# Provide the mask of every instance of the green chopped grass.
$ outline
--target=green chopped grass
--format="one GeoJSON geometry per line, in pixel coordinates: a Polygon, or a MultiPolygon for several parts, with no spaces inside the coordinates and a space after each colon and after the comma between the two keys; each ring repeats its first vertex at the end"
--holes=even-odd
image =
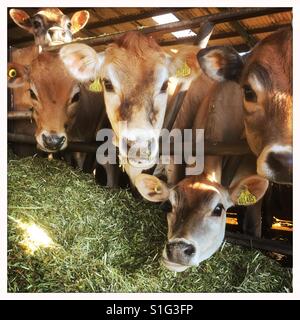
{"type": "Polygon", "coordinates": [[[160,258],[166,237],[167,229],[165,214],[155,205],[135,199],[128,190],[112,190],[96,185],[91,176],[69,167],[63,162],[38,158],[30,158],[18,159],[10,154],[8,180],[8,292],[15,292],[292,292],[292,277],[291,270],[280,266],[277,262],[256,251],[225,243],[219,251],[209,260],[182,273],[170,272],[161,265],[160,258]],[[24,244],[26,233],[23,224],[34,224],[45,230],[54,243],[49,247],[42,247],[31,253],[24,244]]]}

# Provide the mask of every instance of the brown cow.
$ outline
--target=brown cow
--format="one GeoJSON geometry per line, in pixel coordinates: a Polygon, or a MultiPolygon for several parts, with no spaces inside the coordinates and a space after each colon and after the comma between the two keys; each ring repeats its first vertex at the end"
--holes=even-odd
{"type": "Polygon", "coordinates": [[[104,52],[98,53],[89,46],[82,44],[73,44],[65,46],[60,50],[61,58],[73,76],[83,82],[100,77],[104,88],[104,96],[107,114],[115,134],[115,142],[120,148],[121,158],[126,161],[125,170],[134,184],[134,177],[145,169],[149,169],[154,165],[158,151],[158,140],[164,119],[168,95],[168,79],[179,70],[183,70],[184,65],[188,71],[185,76],[181,77],[184,84],[181,88],[186,89],[191,81],[201,72],[195,54],[200,50],[196,46],[187,47],[183,49],[173,57],[166,54],[151,37],[147,37],[137,32],[129,32],[122,36],[114,43],[109,45],[104,52]],[[127,148],[134,146],[133,150],[141,150],[127,158],[127,148]],[[121,125],[126,121],[126,126],[121,125]]]}
{"type": "Polygon", "coordinates": [[[276,183],[292,184],[292,32],[291,28],[285,28],[273,33],[257,44],[249,55],[242,57],[233,49],[228,47],[212,47],[199,51],[198,58],[202,69],[213,79],[219,81],[226,79],[235,80],[240,84],[244,91],[245,132],[250,147],[257,157],[257,173],[276,183]]]}
{"type": "Polygon", "coordinates": [[[53,53],[42,52],[34,59],[30,65],[24,66],[13,63],[9,63],[9,67],[17,71],[15,77],[9,79],[8,85],[11,87],[22,86],[28,93],[29,98],[28,103],[33,109],[33,117],[36,124],[35,134],[38,148],[46,152],[55,152],[60,151],[66,148],[70,138],[74,141],[90,141],[95,139],[95,135],[100,112],[103,111],[103,100],[101,103],[101,95],[89,92],[80,83],[70,76],[57,54],[53,53]]]}
{"type": "MultiPolygon", "coordinates": [[[[12,79],[14,89],[12,90],[13,98],[13,109],[17,111],[30,110],[33,105],[32,95],[29,90],[28,83],[23,86],[15,86],[20,79],[24,82],[22,75],[23,66],[28,68],[41,51],[45,47],[71,41],[75,33],[83,28],[89,19],[89,13],[86,11],[78,11],[72,16],[71,20],[57,8],[46,8],[41,10],[31,17],[23,10],[17,9],[12,9],[8,12],[15,23],[22,28],[33,34],[35,42],[33,46],[12,50],[11,58],[18,72],[17,78],[12,79]]],[[[34,122],[19,120],[11,124],[11,130],[15,133],[30,135],[34,135],[37,129],[34,122]]],[[[31,155],[35,153],[35,149],[30,146],[24,145],[17,145],[13,147],[15,153],[19,155],[26,156],[31,155]]],[[[50,119],[54,119],[56,114],[51,114],[50,119]]],[[[45,77],[46,75],[43,70],[40,76],[45,77]]],[[[84,93],[81,100],[85,99],[86,93],[84,93]]],[[[97,101],[101,104],[101,96],[97,101]]],[[[93,96],[92,100],[96,99],[93,96]]],[[[8,68],[11,69],[12,65],[8,68]]]]}
{"type": "Polygon", "coordinates": [[[23,10],[17,9],[10,9],[9,13],[14,22],[20,27],[31,33],[34,37],[35,45],[45,47],[64,43],[72,41],[73,35],[83,28],[86,24],[89,18],[89,12],[85,10],[75,12],[71,19],[60,10],[57,8],[46,8],[39,11],[31,17],[23,10]]]}

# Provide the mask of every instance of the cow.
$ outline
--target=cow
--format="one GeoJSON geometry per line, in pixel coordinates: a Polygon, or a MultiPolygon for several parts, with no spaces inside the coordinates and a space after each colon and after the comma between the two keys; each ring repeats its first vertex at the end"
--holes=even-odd
{"type": "Polygon", "coordinates": [[[53,153],[64,150],[67,147],[69,139],[76,141],[94,141],[99,118],[104,109],[103,104],[103,96],[89,91],[71,76],[64,66],[57,53],[42,52],[32,61],[30,65],[24,65],[13,63],[9,63],[9,70],[14,70],[14,76],[11,78],[11,72],[8,72],[8,86],[12,88],[21,87],[28,93],[28,105],[32,106],[33,114],[33,118],[36,125],[34,134],[37,142],[37,147],[41,150],[49,153],[53,153]]]}
{"type": "Polygon", "coordinates": [[[108,46],[104,52],[97,53],[94,49],[84,44],[72,44],[64,46],[60,51],[60,56],[66,67],[74,77],[83,83],[99,77],[103,86],[106,111],[115,135],[114,142],[119,148],[121,160],[125,160],[125,170],[133,184],[136,175],[150,168],[155,164],[158,151],[158,142],[160,131],[163,125],[168,96],[168,82],[170,77],[176,74],[185,73],[181,70],[188,70],[183,76],[179,75],[182,80],[182,90],[186,90],[192,80],[198,76],[200,71],[195,54],[199,51],[199,47],[195,46],[185,47],[172,57],[164,52],[152,37],[147,37],[139,32],[128,32],[121,36],[113,43],[108,46]],[[135,150],[140,149],[133,156],[127,157],[127,147],[135,150]],[[119,125],[126,122],[126,126],[119,125]]]}
{"type": "Polygon", "coordinates": [[[33,33],[35,45],[43,48],[64,43],[71,42],[73,38],[73,35],[83,28],[89,20],[89,12],[85,10],[78,11],[74,13],[71,19],[58,8],[46,8],[39,11],[31,17],[24,10],[18,9],[10,9],[9,13],[11,18],[18,26],[32,34],[33,33]]]}
{"type": "MultiPolygon", "coordinates": [[[[34,35],[34,45],[20,49],[12,50],[11,57],[12,64],[10,64],[8,70],[17,69],[17,77],[9,78],[9,86],[15,88],[12,90],[13,102],[12,108],[17,111],[20,111],[32,109],[34,103],[33,94],[29,89],[29,84],[25,81],[22,72],[27,69],[43,50],[47,47],[58,44],[69,42],[73,39],[73,35],[84,27],[89,19],[89,15],[88,11],[78,11],[74,13],[71,19],[65,15],[57,8],[45,8],[30,17],[24,10],[18,9],[10,9],[9,13],[11,17],[16,24],[30,33],[34,35]],[[25,85],[16,85],[20,81],[25,85]]],[[[11,130],[15,133],[30,135],[34,135],[37,130],[35,121],[19,120],[11,124],[11,130]]],[[[27,145],[15,145],[13,149],[15,153],[21,156],[28,156],[36,153],[35,149],[27,145]]],[[[98,103],[102,104],[102,97],[97,98],[94,96],[91,101],[98,99],[98,103]]],[[[41,72],[41,77],[47,78],[44,68],[41,72]]],[[[86,101],[86,93],[84,93],[81,98],[86,101]]],[[[55,114],[51,114],[50,119],[54,119],[55,114]]],[[[66,140],[64,146],[66,146],[66,140]]]]}
{"type": "MultiPolygon", "coordinates": [[[[169,202],[169,208],[167,213],[168,231],[168,240],[163,250],[162,259],[163,263],[169,270],[180,272],[207,259],[218,250],[224,238],[226,222],[226,210],[235,204],[241,204],[241,197],[247,190],[252,196],[252,202],[242,202],[243,205],[252,205],[260,202],[268,187],[268,180],[255,174],[256,168],[255,156],[251,155],[244,156],[229,186],[225,186],[221,183],[224,172],[223,165],[224,161],[223,157],[205,155],[204,173],[199,175],[173,178],[173,172],[165,182],[157,177],[141,173],[135,178],[135,186],[144,198],[153,202],[169,202]]],[[[200,105],[195,111],[193,129],[201,128],[205,129],[205,139],[212,141],[232,143],[239,141],[244,129],[242,105],[240,103],[242,93],[238,85],[230,80],[222,83],[213,83],[201,103],[201,92],[198,96],[200,105]]],[[[178,126],[186,127],[183,122],[190,120],[184,116],[176,121],[178,126]]],[[[187,111],[192,104],[182,105],[187,111]]]]}
{"type": "Polygon", "coordinates": [[[238,82],[244,93],[243,102],[245,118],[245,133],[250,148],[257,157],[257,173],[273,182],[281,184],[292,184],[292,28],[283,28],[271,34],[258,43],[248,55],[240,56],[233,48],[220,46],[203,49],[198,54],[198,60],[203,71],[209,76],[216,81],[232,80],[238,82]]]}

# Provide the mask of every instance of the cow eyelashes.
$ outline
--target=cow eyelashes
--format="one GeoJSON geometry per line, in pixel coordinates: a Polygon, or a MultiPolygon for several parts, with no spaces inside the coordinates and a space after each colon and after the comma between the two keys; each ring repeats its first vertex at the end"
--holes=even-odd
{"type": "Polygon", "coordinates": [[[103,79],[103,83],[106,91],[109,92],[114,92],[114,88],[111,81],[107,79],[103,79]]]}
{"type": "Polygon", "coordinates": [[[222,204],[218,204],[214,209],[212,213],[212,216],[221,216],[222,212],[223,212],[224,206],[222,204]]]}
{"type": "Polygon", "coordinates": [[[168,87],[168,83],[169,81],[168,80],[164,82],[162,86],[160,91],[161,93],[165,93],[167,91],[168,87]]]}
{"type": "Polygon", "coordinates": [[[245,100],[249,102],[257,102],[257,96],[255,92],[250,85],[244,85],[243,87],[245,100]]]}
{"type": "Polygon", "coordinates": [[[32,89],[29,89],[30,97],[34,100],[38,100],[37,96],[36,95],[32,89]]]}
{"type": "Polygon", "coordinates": [[[78,93],[74,94],[73,98],[72,96],[71,104],[79,101],[80,97],[80,92],[76,92],[78,93]]]}

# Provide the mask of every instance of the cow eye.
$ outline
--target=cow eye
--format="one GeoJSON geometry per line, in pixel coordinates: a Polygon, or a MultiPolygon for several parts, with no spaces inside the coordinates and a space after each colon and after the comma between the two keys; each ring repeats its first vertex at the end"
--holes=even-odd
{"type": "Polygon", "coordinates": [[[104,86],[107,92],[113,92],[114,90],[114,88],[111,81],[107,79],[103,79],[104,86]]]}
{"type": "Polygon", "coordinates": [[[214,209],[212,213],[212,216],[221,216],[222,212],[223,212],[224,206],[222,204],[218,204],[214,209]]]}
{"type": "Polygon", "coordinates": [[[32,89],[29,89],[30,97],[34,100],[38,100],[37,96],[36,95],[32,89]]]}
{"type": "Polygon", "coordinates": [[[71,29],[72,25],[72,23],[70,22],[67,23],[67,28],[70,29],[71,29]]]}
{"type": "Polygon", "coordinates": [[[165,93],[167,91],[168,87],[168,80],[164,82],[161,88],[161,93],[165,93]]]}
{"type": "Polygon", "coordinates": [[[251,102],[257,102],[257,96],[255,92],[250,85],[244,85],[243,90],[244,88],[244,96],[246,101],[251,102]]]}
{"type": "Polygon", "coordinates": [[[33,26],[36,30],[37,29],[41,28],[42,25],[40,21],[36,20],[33,21],[33,26]]]}
{"type": "Polygon", "coordinates": [[[71,104],[72,104],[79,101],[80,97],[80,92],[76,92],[78,93],[74,94],[73,98],[72,96],[71,104]]]}

